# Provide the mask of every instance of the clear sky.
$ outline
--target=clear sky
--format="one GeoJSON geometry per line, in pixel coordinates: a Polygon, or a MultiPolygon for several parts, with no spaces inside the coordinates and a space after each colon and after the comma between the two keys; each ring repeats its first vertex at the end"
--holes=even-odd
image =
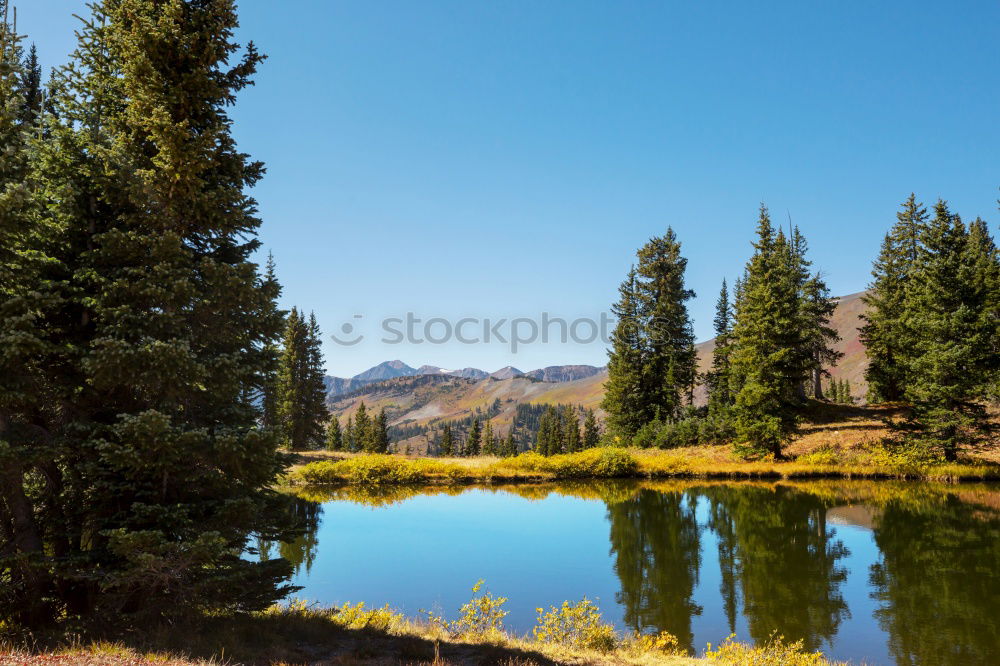
{"type": "MultiPolygon", "coordinates": [[[[606,362],[603,344],[525,344],[513,354],[509,344],[383,344],[383,317],[504,318],[597,317],[608,309],[639,245],[672,224],[689,259],[688,280],[699,296],[690,304],[698,339],[711,338],[711,315],[721,279],[736,277],[747,257],[759,202],[766,202],[777,222],[798,224],[811,243],[811,257],[837,295],[864,289],[873,255],[899,204],[913,190],[928,204],[942,196],[967,219],[981,214],[997,231],[1000,176],[1000,3],[992,0],[953,2],[770,2],[462,0],[241,0],[241,40],[253,39],[270,58],[233,113],[240,147],[268,164],[268,177],[255,189],[264,221],[261,238],[277,259],[286,304],[314,310],[326,334],[349,322],[366,338],[355,346],[324,345],[330,374],[351,375],[388,358],[419,365],[533,368],[553,364],[606,362]]],[[[19,28],[37,43],[46,66],[62,63],[70,50],[83,0],[19,0],[19,28]]]]}

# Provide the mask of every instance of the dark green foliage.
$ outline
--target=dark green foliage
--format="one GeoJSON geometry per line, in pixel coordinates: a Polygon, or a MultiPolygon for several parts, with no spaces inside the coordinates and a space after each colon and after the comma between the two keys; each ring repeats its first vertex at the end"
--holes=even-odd
{"type": "Polygon", "coordinates": [[[463,451],[463,455],[468,456],[477,456],[481,453],[482,439],[482,432],[479,420],[474,419],[466,439],[465,447],[463,451]]]}
{"type": "Polygon", "coordinates": [[[344,440],[342,430],[338,419],[335,417],[331,419],[327,428],[326,449],[330,451],[340,451],[344,449],[344,440]]]}
{"type": "Polygon", "coordinates": [[[354,446],[352,450],[359,451],[370,451],[372,444],[372,420],[368,413],[365,403],[361,401],[354,415],[353,436],[354,446]]]}
{"type": "Polygon", "coordinates": [[[588,409],[585,414],[583,429],[582,446],[585,449],[593,448],[597,446],[599,442],[601,433],[594,411],[588,409]]]}
{"type": "Polygon", "coordinates": [[[813,360],[805,355],[808,340],[802,325],[799,289],[799,263],[782,231],[775,232],[766,207],[761,207],[754,255],[747,265],[736,307],[736,320],[732,334],[731,370],[734,384],[738,387],[734,408],[734,422],[742,453],[769,453],[780,457],[782,448],[796,428],[798,412],[803,400],[802,386],[813,360]]]}
{"type": "Polygon", "coordinates": [[[447,457],[454,455],[454,444],[452,431],[450,425],[446,423],[443,427],[442,431],[441,440],[439,446],[439,455],[447,457]]]}
{"type": "Polygon", "coordinates": [[[721,409],[709,410],[692,408],[688,410],[682,418],[671,421],[656,419],[643,427],[632,439],[633,445],[643,448],[673,448],[689,446],[720,444],[731,442],[735,436],[732,415],[727,411],[721,409]]]}
{"type": "Polygon", "coordinates": [[[830,297],[828,288],[819,273],[810,274],[809,269],[811,263],[806,259],[807,243],[797,226],[792,228],[790,242],[792,267],[796,272],[799,300],[799,325],[803,338],[803,362],[811,374],[811,394],[818,399],[822,398],[822,378],[830,375],[826,367],[837,364],[843,354],[834,350],[832,346],[840,340],[839,336],[833,328],[829,326],[829,320],[836,308],[836,301],[830,297]]]}
{"type": "Polygon", "coordinates": [[[108,0],[92,5],[93,16],[83,23],[72,65],[55,73],[44,124],[28,149],[22,127],[26,98],[11,90],[21,78],[8,29],[0,30],[0,140],[0,232],[2,311],[0,318],[0,523],[5,545],[0,563],[0,624],[12,619],[36,626],[63,618],[108,619],[118,624],[203,610],[229,612],[263,608],[288,593],[286,561],[256,562],[241,557],[258,538],[277,539],[294,526],[283,498],[269,490],[284,465],[273,433],[261,427],[261,393],[274,367],[267,350],[280,335],[282,322],[275,306],[276,286],[265,282],[251,256],[258,249],[256,204],[246,193],[263,175],[263,167],[236,149],[227,111],[262,59],[251,46],[241,56],[231,38],[237,24],[233,2],[194,3],[177,0],[108,0]],[[34,210],[24,195],[27,181],[39,206],[34,210]]]}
{"type": "Polygon", "coordinates": [[[560,432],[562,437],[563,449],[566,453],[572,453],[580,451],[582,448],[578,415],[577,411],[573,409],[566,409],[562,413],[560,432]]]}
{"type": "Polygon", "coordinates": [[[497,441],[493,430],[492,423],[486,419],[482,435],[482,454],[488,456],[493,456],[497,455],[498,451],[497,441]]]}
{"type": "Polygon", "coordinates": [[[353,416],[349,416],[343,430],[343,443],[345,451],[355,452],[359,450],[358,442],[355,434],[355,430],[353,416]]]}
{"type": "Polygon", "coordinates": [[[659,414],[668,419],[677,418],[686,402],[690,402],[696,375],[693,331],[686,303],[695,293],[685,287],[684,276],[687,260],[680,255],[681,247],[673,230],[669,228],[664,236],[653,238],[637,252],[638,267],[632,270],[619,288],[619,300],[612,308],[619,320],[613,333],[603,407],[608,414],[608,427],[618,435],[630,436],[659,414]]]}
{"type": "Polygon", "coordinates": [[[389,437],[388,433],[387,416],[383,408],[372,421],[370,434],[368,443],[365,449],[367,452],[384,454],[389,452],[389,437]]]}
{"type": "Polygon", "coordinates": [[[732,382],[730,374],[730,355],[732,351],[731,339],[732,319],[732,312],[726,280],[723,280],[713,322],[715,335],[713,354],[712,367],[706,378],[709,406],[712,411],[728,408],[733,402],[732,382]]]}
{"type": "Polygon", "coordinates": [[[277,425],[283,434],[285,445],[292,450],[303,450],[323,447],[325,432],[324,424],[331,418],[326,406],[326,395],[320,333],[315,318],[312,314],[307,322],[297,310],[293,308],[287,320],[283,346],[280,359],[277,387],[278,397],[277,425]]]}
{"type": "Polygon", "coordinates": [[[997,360],[995,352],[998,336],[996,293],[997,256],[995,246],[984,225],[974,224],[971,234],[958,216],[951,213],[944,201],[937,201],[933,216],[924,229],[911,283],[907,288],[901,320],[903,334],[908,346],[904,353],[905,398],[913,407],[906,427],[917,439],[954,461],[961,446],[977,441],[986,428],[986,413],[982,401],[989,396],[996,377],[997,360]]]}
{"type": "Polygon", "coordinates": [[[515,436],[514,427],[512,426],[508,431],[506,438],[504,439],[502,448],[500,455],[504,457],[511,457],[518,454],[518,450],[515,436]]]}
{"type": "Polygon", "coordinates": [[[872,271],[873,280],[863,299],[869,309],[861,316],[865,323],[860,330],[860,337],[865,346],[869,364],[864,375],[868,383],[869,403],[902,400],[906,382],[905,375],[906,359],[910,341],[906,338],[903,317],[908,286],[912,281],[921,254],[923,238],[928,222],[926,209],[911,194],[897,214],[897,221],[885,237],[872,271]]]}

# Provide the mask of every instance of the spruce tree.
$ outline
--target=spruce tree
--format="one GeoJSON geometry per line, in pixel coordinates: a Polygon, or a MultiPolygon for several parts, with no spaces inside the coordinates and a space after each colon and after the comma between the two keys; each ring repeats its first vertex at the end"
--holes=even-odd
{"type": "Polygon", "coordinates": [[[732,325],[732,312],[727,285],[724,278],[716,305],[715,316],[713,321],[715,336],[712,366],[707,378],[709,409],[715,411],[728,408],[732,404],[731,379],[729,369],[729,358],[732,351],[730,337],[732,325]]]}
{"type": "Polygon", "coordinates": [[[339,451],[344,449],[343,435],[338,418],[333,417],[330,422],[327,429],[326,449],[330,451],[339,451]]]}
{"type": "Polygon", "coordinates": [[[355,452],[359,449],[355,435],[353,416],[349,415],[343,430],[343,440],[344,450],[351,452],[355,452]]]}
{"type": "Polygon", "coordinates": [[[388,453],[389,442],[387,416],[383,408],[372,421],[371,433],[367,450],[370,452],[384,454],[388,453]]]}
{"type": "MultiPolygon", "coordinates": [[[[3,456],[17,452],[17,465],[3,459],[3,511],[19,522],[31,509],[13,548],[13,557],[31,566],[32,580],[2,593],[24,596],[23,608],[37,607],[36,595],[52,620],[62,617],[113,620],[119,628],[136,616],[177,616],[197,610],[227,612],[263,609],[286,594],[290,570],[285,560],[254,561],[251,536],[281,539],[292,525],[282,497],[270,490],[284,464],[274,436],[260,428],[259,394],[269,369],[265,348],[280,335],[282,322],[252,256],[258,250],[256,204],[247,192],[263,174],[263,167],[236,149],[228,110],[262,58],[249,46],[241,57],[231,37],[238,24],[232,2],[193,3],[180,0],[108,0],[91,5],[93,16],[84,22],[72,65],[57,72],[31,184],[44,206],[12,247],[26,258],[24,275],[32,276],[32,326],[39,344],[24,338],[3,356],[25,355],[13,378],[3,378],[2,421],[3,456]],[[40,253],[49,255],[41,268],[32,264],[40,253]]],[[[0,89],[0,116],[11,99],[0,89]]]]}
{"type": "Polygon", "coordinates": [[[21,107],[19,115],[20,122],[26,127],[34,127],[41,115],[43,99],[42,80],[42,70],[38,60],[36,46],[32,44],[21,65],[20,80],[20,87],[21,107]]]}
{"type": "Polygon", "coordinates": [[[644,405],[647,417],[660,413],[668,421],[677,418],[695,383],[696,375],[696,360],[693,329],[686,302],[696,295],[684,285],[687,261],[681,254],[681,245],[671,227],[664,236],[653,238],[638,251],[637,290],[646,346],[640,400],[644,405]]]}
{"type": "MultiPolygon", "coordinates": [[[[970,255],[971,237],[963,222],[949,211],[946,203],[939,200],[921,238],[920,252],[907,293],[902,319],[903,334],[912,346],[906,353],[904,398],[913,406],[909,423],[917,439],[949,460],[955,460],[962,446],[973,442],[982,435],[986,424],[986,414],[982,401],[987,395],[996,361],[988,330],[996,328],[996,322],[989,323],[986,311],[995,310],[996,305],[990,301],[989,288],[981,284],[982,274],[975,256],[970,255]]],[[[987,242],[976,230],[977,244],[987,242]]]]}
{"type": "Polygon", "coordinates": [[[482,432],[479,419],[474,419],[472,425],[468,434],[464,451],[464,455],[468,457],[480,456],[482,440],[482,432]]]}
{"type": "Polygon", "coordinates": [[[512,457],[518,454],[514,431],[514,426],[513,423],[510,429],[509,429],[503,445],[503,449],[501,453],[502,457],[512,457]]]}
{"type": "Polygon", "coordinates": [[[844,355],[832,348],[840,340],[840,336],[830,325],[830,319],[836,308],[836,301],[830,297],[828,288],[820,273],[810,273],[809,268],[811,264],[806,257],[807,249],[806,240],[797,227],[793,227],[791,232],[790,247],[792,254],[791,261],[797,276],[800,314],[799,328],[803,337],[802,362],[811,374],[810,392],[815,399],[822,399],[822,378],[829,375],[828,366],[835,365],[844,355]]]}
{"type": "Polygon", "coordinates": [[[489,456],[493,456],[497,455],[497,450],[496,441],[491,421],[486,419],[483,431],[482,439],[483,443],[482,450],[483,455],[489,456]]]}
{"type": "Polygon", "coordinates": [[[443,427],[439,451],[439,455],[446,457],[450,457],[454,455],[454,443],[452,430],[450,424],[446,423],[443,427]]]}
{"type": "Polygon", "coordinates": [[[361,401],[354,415],[353,439],[355,451],[370,451],[372,447],[372,420],[368,413],[365,403],[361,401]]]}
{"type": "Polygon", "coordinates": [[[801,350],[806,349],[806,337],[802,327],[799,288],[799,267],[788,241],[780,230],[776,234],[766,207],[761,205],[754,255],[747,265],[736,308],[736,318],[732,333],[733,349],[730,359],[733,374],[740,384],[735,400],[734,425],[738,436],[737,450],[742,453],[769,453],[777,457],[797,426],[797,413],[802,403],[801,389],[809,368],[801,350]]]}
{"type": "Polygon", "coordinates": [[[608,427],[616,434],[629,437],[639,430],[648,420],[647,408],[642,404],[643,384],[644,344],[640,307],[636,284],[636,272],[634,267],[619,287],[619,300],[611,309],[618,320],[611,336],[611,347],[609,351],[608,372],[602,406],[606,412],[608,427]]]}
{"type": "MultiPolygon", "coordinates": [[[[282,426],[279,414],[281,395],[279,375],[281,367],[281,351],[277,343],[272,341],[265,345],[263,351],[264,361],[266,368],[260,390],[260,398],[262,410],[262,416],[261,421],[263,426],[270,429],[278,429],[282,426]]],[[[273,316],[284,319],[288,313],[277,309],[276,300],[280,295],[281,289],[276,276],[276,266],[273,256],[269,253],[261,288],[271,293],[274,306],[273,316]]]]}
{"type": "Polygon", "coordinates": [[[581,450],[581,440],[578,417],[575,408],[571,407],[567,407],[564,411],[561,430],[563,441],[563,450],[567,453],[573,453],[581,450]]]}
{"type": "Polygon", "coordinates": [[[294,307],[287,319],[283,348],[279,362],[278,385],[278,423],[284,435],[286,446],[292,450],[304,450],[322,447],[325,434],[325,425],[330,417],[326,404],[326,394],[319,328],[313,314],[307,321],[294,307]]]}
{"type": "Polygon", "coordinates": [[[863,299],[868,309],[861,315],[864,323],[860,330],[860,338],[865,347],[868,365],[864,376],[868,384],[869,402],[889,402],[901,400],[904,395],[906,359],[913,342],[904,336],[906,330],[902,323],[908,289],[921,254],[922,239],[928,223],[927,212],[912,193],[897,214],[897,221],[884,238],[879,255],[873,264],[872,275],[873,279],[863,299]]]}
{"type": "Polygon", "coordinates": [[[600,435],[599,427],[593,410],[588,409],[585,416],[582,443],[583,449],[588,449],[596,447],[599,443],[600,435]]]}

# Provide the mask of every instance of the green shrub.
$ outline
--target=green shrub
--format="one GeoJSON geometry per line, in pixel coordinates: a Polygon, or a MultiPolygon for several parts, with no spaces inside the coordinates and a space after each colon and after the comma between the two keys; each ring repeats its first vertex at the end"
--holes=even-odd
{"type": "Polygon", "coordinates": [[[616,649],[619,640],[612,626],[603,622],[598,607],[586,597],[575,604],[566,601],[559,607],[552,606],[548,612],[541,608],[536,609],[538,614],[537,623],[533,630],[533,634],[537,642],[559,644],[607,653],[616,649]]]}
{"type": "Polygon", "coordinates": [[[709,645],[704,656],[707,660],[734,666],[825,666],[831,664],[821,652],[805,652],[802,640],[791,643],[785,643],[783,637],[772,634],[770,638],[762,644],[752,645],[736,642],[734,635],[730,636],[713,651],[709,645]]]}
{"type": "Polygon", "coordinates": [[[375,486],[385,484],[415,484],[427,481],[427,465],[419,465],[405,459],[397,458],[391,455],[371,454],[333,462],[325,461],[310,463],[297,472],[297,477],[305,483],[316,484],[343,482],[353,484],[375,486]]]}

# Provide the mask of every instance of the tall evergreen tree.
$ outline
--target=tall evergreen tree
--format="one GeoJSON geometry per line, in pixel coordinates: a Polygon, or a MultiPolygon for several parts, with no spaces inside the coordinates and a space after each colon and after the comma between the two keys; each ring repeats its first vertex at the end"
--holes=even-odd
{"type": "MultiPolygon", "coordinates": [[[[260,390],[260,398],[262,410],[261,422],[267,428],[275,429],[280,427],[279,413],[281,396],[279,373],[281,366],[281,351],[277,343],[273,341],[265,345],[263,350],[264,362],[266,366],[260,390]]],[[[284,319],[288,313],[277,309],[276,300],[280,295],[281,289],[276,276],[276,266],[273,255],[269,253],[263,278],[262,288],[272,294],[272,302],[275,303],[272,315],[284,319]]]]}
{"type": "Polygon", "coordinates": [[[681,246],[673,230],[669,228],[664,236],[653,238],[637,252],[638,266],[631,271],[619,290],[619,300],[612,308],[619,320],[612,336],[612,348],[609,352],[608,375],[603,406],[608,415],[608,426],[617,434],[629,437],[644,425],[657,418],[672,420],[679,416],[686,401],[691,401],[696,375],[696,359],[693,330],[685,302],[695,295],[685,284],[684,277],[687,261],[681,254],[681,246]]]}
{"type": "Polygon", "coordinates": [[[801,389],[809,368],[802,352],[806,342],[801,319],[798,268],[788,241],[780,230],[776,234],[766,207],[761,205],[754,255],[747,265],[741,288],[732,335],[734,345],[730,360],[733,375],[740,383],[735,398],[735,426],[739,441],[738,450],[747,453],[769,453],[780,457],[784,445],[796,429],[797,413],[802,401],[801,389]]]}
{"type": "Polygon", "coordinates": [[[708,374],[707,381],[709,396],[709,406],[712,411],[729,407],[732,403],[731,381],[729,369],[730,364],[731,344],[730,337],[732,325],[732,309],[730,304],[727,284],[724,279],[716,305],[715,316],[713,321],[715,336],[715,343],[711,370],[708,374]]]}
{"type": "Polygon", "coordinates": [[[481,452],[482,436],[482,431],[478,417],[473,422],[468,434],[464,450],[464,455],[470,457],[478,456],[481,452]]]}
{"type": "Polygon", "coordinates": [[[827,366],[835,365],[844,355],[832,346],[840,340],[840,336],[830,325],[830,319],[836,308],[836,301],[830,297],[828,287],[819,273],[810,273],[809,269],[811,262],[806,258],[807,242],[797,227],[792,227],[790,243],[792,265],[796,272],[799,294],[800,322],[799,326],[803,337],[803,363],[811,373],[811,394],[818,399],[822,399],[822,378],[830,375],[827,366]]]}
{"type": "Polygon", "coordinates": [[[695,383],[696,373],[696,360],[693,328],[686,304],[696,294],[685,286],[685,273],[687,261],[681,254],[681,245],[671,227],[664,236],[653,238],[638,251],[637,288],[646,344],[646,357],[643,364],[643,386],[646,394],[641,397],[649,414],[658,414],[667,419],[677,418],[695,383]]]}
{"type": "Polygon", "coordinates": [[[860,330],[860,338],[865,346],[868,363],[865,375],[869,388],[869,402],[897,401],[902,399],[905,388],[905,357],[912,341],[905,339],[902,323],[908,288],[921,255],[922,239],[928,223],[927,212],[912,193],[897,214],[897,221],[884,238],[878,258],[874,262],[872,273],[873,280],[863,299],[868,308],[862,317],[865,323],[860,330]]]}
{"type": "Polygon", "coordinates": [[[42,111],[43,95],[41,66],[38,59],[36,46],[32,44],[22,63],[20,77],[20,86],[21,106],[19,118],[23,125],[33,127],[39,118],[42,111]]]}
{"type": "Polygon", "coordinates": [[[388,453],[389,442],[387,416],[383,408],[372,421],[372,427],[367,450],[370,452],[384,454],[388,453]]]}
{"type": "MultiPolygon", "coordinates": [[[[281,334],[281,319],[251,257],[258,248],[256,206],[247,193],[264,169],[235,148],[228,110],[262,58],[249,46],[242,58],[231,38],[238,22],[231,0],[195,4],[181,0],[103,0],[92,4],[93,16],[83,24],[72,65],[56,74],[32,186],[45,207],[12,245],[30,256],[49,255],[39,271],[27,261],[25,274],[37,276],[31,310],[36,336],[3,353],[5,360],[24,355],[13,379],[5,376],[1,409],[3,511],[19,526],[11,557],[30,566],[33,577],[3,591],[42,612],[31,617],[112,617],[118,626],[137,615],[175,615],[195,608],[228,612],[263,608],[285,595],[289,567],[284,560],[257,562],[243,556],[258,537],[279,539],[291,523],[282,498],[269,489],[284,465],[275,438],[261,428],[258,395],[268,370],[265,347],[281,334]],[[46,478],[45,484],[27,484],[28,478],[46,478]]],[[[11,99],[1,92],[3,112],[11,99]]]]}
{"type": "Polygon", "coordinates": [[[344,448],[346,451],[355,452],[359,449],[355,435],[353,416],[349,415],[343,430],[343,438],[344,448]]]}
{"type": "Polygon", "coordinates": [[[637,290],[637,274],[634,267],[619,287],[619,301],[611,308],[617,320],[611,339],[611,348],[609,352],[608,373],[602,405],[607,414],[608,427],[615,433],[630,437],[651,418],[642,402],[643,387],[644,343],[640,305],[637,290]]]}
{"type": "Polygon", "coordinates": [[[563,440],[563,450],[567,453],[573,453],[581,450],[581,440],[578,416],[575,408],[569,407],[564,410],[561,429],[561,433],[563,440]]]}
{"type": "Polygon", "coordinates": [[[371,450],[372,432],[372,420],[368,413],[365,403],[361,401],[354,415],[354,425],[353,430],[354,450],[359,451],[367,451],[371,450]]]}
{"type": "Polygon", "coordinates": [[[504,457],[514,457],[518,452],[514,432],[514,427],[513,424],[510,428],[504,441],[503,448],[501,454],[504,457]]]}
{"type": "Polygon", "coordinates": [[[582,443],[584,449],[594,448],[598,445],[600,437],[600,430],[593,410],[588,409],[585,416],[582,443]]]}
{"type": "Polygon", "coordinates": [[[338,418],[333,417],[330,422],[327,428],[326,449],[330,451],[339,451],[344,449],[343,433],[338,418]]]}
{"type": "Polygon", "coordinates": [[[278,386],[278,421],[284,435],[286,445],[292,450],[302,450],[322,447],[325,434],[325,425],[330,417],[327,407],[320,333],[314,314],[307,321],[294,307],[287,320],[283,349],[279,363],[278,386]]]}
{"type": "MultiPolygon", "coordinates": [[[[919,439],[951,460],[956,459],[960,447],[980,437],[985,425],[986,413],[982,402],[988,393],[996,360],[990,341],[996,334],[996,321],[988,322],[988,311],[995,311],[996,305],[990,301],[989,287],[979,283],[983,275],[977,260],[980,250],[970,251],[972,241],[964,223],[939,200],[922,236],[920,252],[904,305],[902,324],[905,338],[912,345],[906,352],[904,397],[913,405],[909,425],[919,439]]],[[[993,241],[976,230],[977,244],[986,248],[993,241]]]]}
{"type": "Polygon", "coordinates": [[[454,442],[452,430],[450,424],[446,423],[443,427],[439,450],[439,454],[444,457],[450,457],[455,454],[454,447],[454,442]]]}
{"type": "Polygon", "coordinates": [[[497,444],[491,421],[487,419],[483,428],[482,441],[483,442],[482,451],[483,455],[489,456],[493,456],[497,455],[497,444]]]}

